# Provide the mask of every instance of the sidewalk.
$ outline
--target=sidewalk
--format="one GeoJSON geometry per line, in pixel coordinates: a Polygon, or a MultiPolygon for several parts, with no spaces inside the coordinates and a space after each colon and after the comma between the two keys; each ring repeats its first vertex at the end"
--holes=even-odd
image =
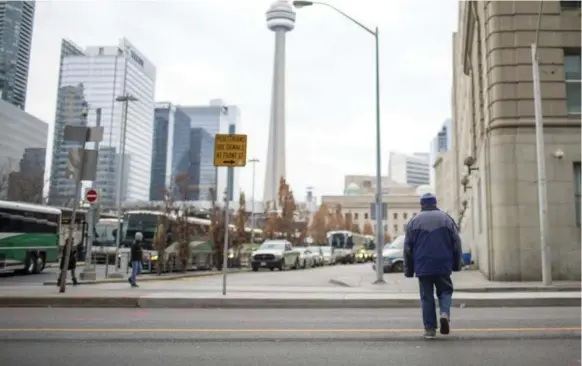
{"type": "MultiPolygon", "coordinates": [[[[147,282],[152,281],[168,281],[189,278],[217,276],[222,275],[222,271],[192,271],[183,273],[179,272],[175,273],[164,273],[160,275],[147,273],[139,276],[139,282],[143,281],[147,282]]],[[[122,273],[122,277],[118,278],[98,278],[94,281],[82,280],[78,281],[80,285],[93,285],[115,283],[127,283],[129,274],[122,273]]],[[[250,269],[229,269],[228,272],[230,274],[250,272],[250,269]]],[[[57,286],[57,280],[44,281],[42,285],[49,286],[57,286]]],[[[69,272],[67,275],[67,285],[72,285],[72,284],[69,272]]]]}
{"type": "MultiPolygon", "coordinates": [[[[456,292],[478,293],[501,292],[563,292],[565,291],[580,292],[582,288],[580,281],[555,281],[551,286],[545,286],[540,282],[504,282],[488,281],[479,271],[473,270],[467,270],[453,273],[452,278],[454,286],[456,292]]],[[[410,293],[418,293],[418,284],[416,278],[405,278],[403,274],[384,274],[386,285],[374,285],[373,283],[376,279],[376,275],[371,269],[369,272],[335,276],[330,279],[330,284],[345,288],[354,288],[369,289],[373,291],[386,291],[410,293]]]]}
{"type": "MultiPolygon", "coordinates": [[[[227,287],[227,296],[221,294],[221,282],[219,278],[207,282],[204,278],[161,282],[152,281],[141,283],[139,288],[131,289],[127,284],[119,283],[98,284],[89,286],[68,287],[66,293],[61,294],[56,287],[42,286],[17,286],[0,288],[0,307],[42,307],[159,308],[313,308],[416,308],[420,306],[417,292],[380,291],[376,288],[355,288],[331,286],[265,286],[237,284],[235,277],[247,275],[243,274],[232,277],[232,284],[227,287]]],[[[580,291],[542,292],[482,293],[464,292],[459,290],[454,294],[453,307],[525,307],[580,306],[580,291]]]]}

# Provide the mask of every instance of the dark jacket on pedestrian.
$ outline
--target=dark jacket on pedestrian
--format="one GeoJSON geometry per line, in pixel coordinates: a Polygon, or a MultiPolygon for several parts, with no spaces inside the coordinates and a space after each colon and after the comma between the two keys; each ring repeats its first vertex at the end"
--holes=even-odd
{"type": "Polygon", "coordinates": [[[436,198],[428,194],[421,199],[421,212],[411,219],[407,226],[404,247],[404,268],[406,277],[412,277],[415,273],[417,277],[438,275],[443,276],[449,276],[454,271],[460,271],[461,267],[462,249],[461,241],[456,223],[450,216],[436,207],[436,198]]]}
{"type": "Polygon", "coordinates": [[[142,241],[137,239],[132,242],[130,250],[130,256],[131,262],[139,261],[141,262],[143,258],[142,243],[142,241]]]}
{"type": "MultiPolygon", "coordinates": [[[[76,247],[72,247],[71,249],[68,266],[67,270],[72,270],[76,269],[77,257],[76,259],[77,253],[77,249],[76,247]]],[[[66,254],[66,245],[61,256],[60,265],[60,269],[63,271],[66,254]]]]}

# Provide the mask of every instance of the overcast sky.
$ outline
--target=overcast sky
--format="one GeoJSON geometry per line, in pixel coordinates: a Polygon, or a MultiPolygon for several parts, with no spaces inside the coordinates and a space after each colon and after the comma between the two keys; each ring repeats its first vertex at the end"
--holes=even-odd
{"type": "MultiPolygon", "coordinates": [[[[241,107],[241,131],[249,135],[249,157],[256,157],[262,161],[257,165],[256,186],[257,197],[262,197],[266,156],[273,66],[274,34],[266,28],[265,13],[271,0],[198,0],[175,2],[165,1],[67,1],[49,2],[37,1],[27,99],[27,111],[52,125],[54,121],[61,38],[68,38],[83,48],[88,45],[117,45],[119,38],[125,36],[157,66],[156,100],[191,105],[206,105],[213,97],[241,107]]],[[[374,40],[371,36],[326,7],[316,6],[298,10],[295,30],[288,33],[287,50],[286,128],[287,134],[287,177],[298,198],[303,196],[307,186],[313,186],[316,194],[340,194],[343,189],[343,176],[347,174],[375,174],[374,40]]],[[[428,151],[430,142],[451,112],[452,35],[457,23],[457,2],[453,0],[329,0],[334,5],[370,27],[379,26],[381,51],[382,169],[386,175],[388,151],[428,151]]],[[[252,174],[249,167],[242,168],[240,186],[250,195],[252,174]]]]}

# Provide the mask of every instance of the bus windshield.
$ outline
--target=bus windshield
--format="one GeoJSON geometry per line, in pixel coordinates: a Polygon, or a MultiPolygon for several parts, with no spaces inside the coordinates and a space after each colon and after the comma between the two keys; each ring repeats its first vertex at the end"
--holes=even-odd
{"type": "Polygon", "coordinates": [[[153,213],[149,214],[141,213],[135,214],[129,213],[124,216],[123,223],[123,233],[122,240],[126,245],[134,240],[136,232],[140,232],[143,234],[144,244],[144,249],[151,249],[157,228],[162,221],[163,216],[161,214],[153,213]]]}
{"type": "Polygon", "coordinates": [[[329,236],[329,243],[331,247],[335,248],[339,248],[341,249],[346,248],[347,241],[346,239],[346,235],[343,233],[334,233],[329,236]]]}

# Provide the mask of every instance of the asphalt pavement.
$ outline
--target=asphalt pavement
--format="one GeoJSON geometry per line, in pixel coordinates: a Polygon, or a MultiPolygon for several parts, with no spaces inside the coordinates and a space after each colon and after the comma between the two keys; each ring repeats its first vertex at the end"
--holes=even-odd
{"type": "Polygon", "coordinates": [[[271,310],[183,309],[13,309],[0,311],[0,344],[3,360],[7,365],[30,364],[39,360],[46,364],[94,366],[107,364],[172,365],[226,365],[376,365],[381,364],[466,366],[471,365],[519,366],[544,365],[580,365],[580,308],[453,309],[451,334],[429,341],[421,339],[422,329],[419,309],[271,310]]]}

